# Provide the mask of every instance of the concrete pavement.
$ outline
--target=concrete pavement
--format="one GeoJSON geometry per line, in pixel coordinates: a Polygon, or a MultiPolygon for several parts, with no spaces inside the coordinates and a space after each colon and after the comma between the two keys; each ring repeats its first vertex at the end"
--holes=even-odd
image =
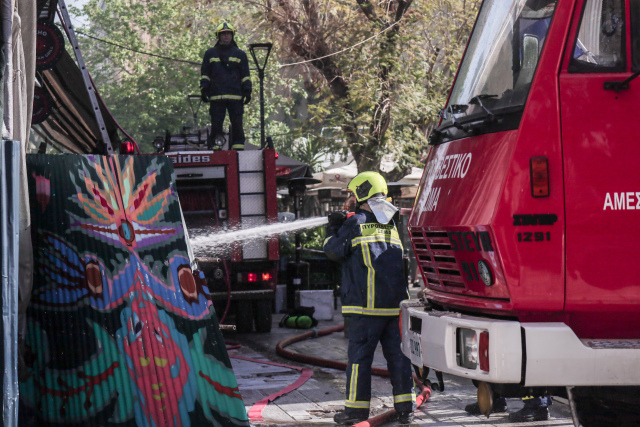
{"type": "MultiPolygon", "coordinates": [[[[331,426],[334,413],[344,408],[345,376],[344,371],[310,365],[285,359],[275,353],[276,344],[286,338],[301,334],[308,331],[279,328],[278,323],[283,314],[274,314],[272,332],[267,334],[238,334],[225,332],[225,338],[242,344],[241,348],[229,351],[239,386],[247,411],[251,410],[256,402],[283,389],[300,377],[300,371],[282,366],[276,366],[261,362],[272,362],[313,370],[313,376],[299,388],[275,400],[264,407],[261,421],[252,421],[252,425],[271,426],[296,425],[301,426],[331,426]],[[259,363],[234,358],[234,356],[256,359],[259,363]]],[[[431,397],[417,412],[413,426],[511,426],[573,426],[568,406],[556,400],[551,408],[550,421],[512,424],[508,422],[507,414],[494,414],[488,419],[483,416],[470,416],[464,412],[464,406],[476,400],[476,390],[470,381],[445,375],[445,392],[432,392],[431,397]]],[[[347,362],[347,341],[343,332],[337,332],[330,335],[310,339],[287,346],[287,350],[331,360],[347,362]]],[[[372,416],[385,412],[393,408],[391,386],[388,379],[374,376],[372,380],[372,393],[371,410],[372,416]]],[[[333,321],[320,321],[317,330],[323,330],[342,324],[341,314],[336,314],[333,321]]],[[[374,361],[374,367],[387,368],[379,346],[374,361]]],[[[523,407],[520,399],[508,399],[509,411],[513,412],[523,407]]],[[[387,426],[398,425],[394,421],[387,426]]]]}

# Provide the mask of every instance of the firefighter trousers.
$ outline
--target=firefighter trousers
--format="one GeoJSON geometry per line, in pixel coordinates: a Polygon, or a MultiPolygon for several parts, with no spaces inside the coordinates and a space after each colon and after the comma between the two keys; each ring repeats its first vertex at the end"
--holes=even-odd
{"type": "Polygon", "coordinates": [[[219,134],[223,133],[223,125],[226,113],[228,110],[231,126],[231,132],[229,145],[231,149],[244,149],[245,137],[243,126],[243,119],[244,107],[242,101],[238,100],[215,100],[210,102],[210,107],[209,111],[211,118],[211,134],[214,139],[219,134]]]}
{"type": "Polygon", "coordinates": [[[413,390],[413,381],[410,360],[401,352],[401,340],[398,316],[365,316],[355,315],[350,317],[347,376],[345,411],[350,413],[367,415],[369,413],[371,394],[371,368],[376,347],[379,341],[380,342],[390,375],[394,401],[394,408],[399,412],[412,412],[415,405],[415,394],[413,390]]]}

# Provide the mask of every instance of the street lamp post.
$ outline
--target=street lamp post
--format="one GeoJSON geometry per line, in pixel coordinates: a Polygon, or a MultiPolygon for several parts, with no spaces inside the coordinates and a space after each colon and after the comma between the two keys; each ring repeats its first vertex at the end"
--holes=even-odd
{"type": "Polygon", "coordinates": [[[269,56],[272,47],[272,43],[253,43],[249,45],[251,54],[257,69],[260,82],[260,113],[261,135],[261,148],[265,148],[265,132],[264,109],[264,72],[269,56]],[[260,52],[264,58],[261,64],[255,52],[260,52]]]}

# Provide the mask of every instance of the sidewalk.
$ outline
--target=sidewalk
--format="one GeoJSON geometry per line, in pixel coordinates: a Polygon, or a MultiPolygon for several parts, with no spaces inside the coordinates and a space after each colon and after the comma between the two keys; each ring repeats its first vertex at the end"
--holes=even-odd
{"type": "MultiPolygon", "coordinates": [[[[253,362],[232,358],[238,356],[313,370],[313,376],[300,387],[268,404],[262,411],[262,421],[252,421],[252,425],[271,426],[293,425],[304,426],[326,426],[335,425],[332,420],[335,412],[344,409],[345,375],[344,371],[310,365],[285,359],[275,353],[277,343],[287,338],[307,332],[307,330],[296,330],[277,327],[282,314],[274,314],[272,332],[267,334],[246,334],[224,333],[227,340],[240,342],[243,347],[229,352],[247,412],[258,401],[285,388],[300,377],[300,371],[285,367],[253,362]]],[[[464,406],[476,400],[476,390],[470,381],[445,375],[445,392],[432,392],[431,398],[417,411],[413,426],[511,426],[573,426],[568,406],[555,401],[551,409],[550,421],[512,424],[508,422],[507,414],[494,414],[490,418],[470,416],[464,412],[464,406]]],[[[343,332],[337,332],[326,336],[308,339],[285,348],[290,351],[331,360],[347,362],[347,341],[343,332]]],[[[394,408],[389,379],[373,376],[372,383],[371,415],[374,416],[394,408]]],[[[342,324],[341,314],[336,314],[333,321],[320,321],[317,330],[323,330],[342,324]]],[[[386,364],[379,346],[374,361],[374,367],[386,368],[386,364]]],[[[513,412],[523,407],[520,399],[509,399],[509,411],[513,412]]],[[[398,425],[394,421],[386,426],[398,425]]]]}

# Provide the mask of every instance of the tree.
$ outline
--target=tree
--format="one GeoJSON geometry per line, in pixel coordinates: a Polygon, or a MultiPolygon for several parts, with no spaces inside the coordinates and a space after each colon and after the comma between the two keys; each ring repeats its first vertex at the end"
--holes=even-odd
{"type": "MultiPolygon", "coordinates": [[[[199,94],[200,65],[204,52],[216,42],[215,27],[224,19],[236,23],[236,40],[243,49],[250,37],[260,40],[263,36],[249,31],[251,8],[238,8],[233,5],[205,4],[180,0],[111,0],[107,2],[90,0],[80,9],[72,10],[77,15],[84,15],[91,25],[78,31],[84,55],[97,87],[115,117],[125,129],[150,152],[154,136],[163,135],[166,129],[172,132],[180,131],[183,125],[193,126],[192,114],[186,99],[188,94],[199,94]],[[149,55],[134,52],[134,50],[153,54],[149,55]],[[96,38],[83,37],[82,33],[96,38]]],[[[265,84],[266,114],[274,114],[277,108],[288,112],[293,99],[275,93],[275,87],[282,86],[290,87],[290,93],[303,93],[302,85],[298,78],[282,78],[277,74],[278,64],[271,60],[266,73],[268,78],[276,80],[275,84],[265,84]]],[[[259,97],[254,89],[253,101],[245,110],[245,129],[249,142],[259,143],[259,97]]],[[[267,134],[288,135],[290,130],[282,121],[270,120],[267,134]]],[[[199,111],[196,128],[209,124],[208,108],[203,105],[199,111]]],[[[255,89],[258,85],[257,74],[251,74],[255,89]]]]}
{"type": "Polygon", "coordinates": [[[248,4],[260,6],[265,24],[265,31],[271,30],[279,38],[282,52],[290,52],[290,61],[304,61],[313,82],[317,85],[317,103],[310,105],[311,120],[306,124],[324,123],[325,127],[340,126],[345,142],[342,146],[352,153],[360,170],[379,170],[383,156],[392,153],[399,167],[386,175],[390,179],[397,179],[424,154],[427,134],[437,119],[437,109],[444,105],[454,68],[459,63],[479,2],[466,0],[435,0],[414,5],[413,0],[354,0],[350,2],[331,0],[245,0],[248,4]],[[341,55],[330,55],[346,49],[341,55]],[[369,38],[373,39],[364,43],[356,43],[369,38]]]}

